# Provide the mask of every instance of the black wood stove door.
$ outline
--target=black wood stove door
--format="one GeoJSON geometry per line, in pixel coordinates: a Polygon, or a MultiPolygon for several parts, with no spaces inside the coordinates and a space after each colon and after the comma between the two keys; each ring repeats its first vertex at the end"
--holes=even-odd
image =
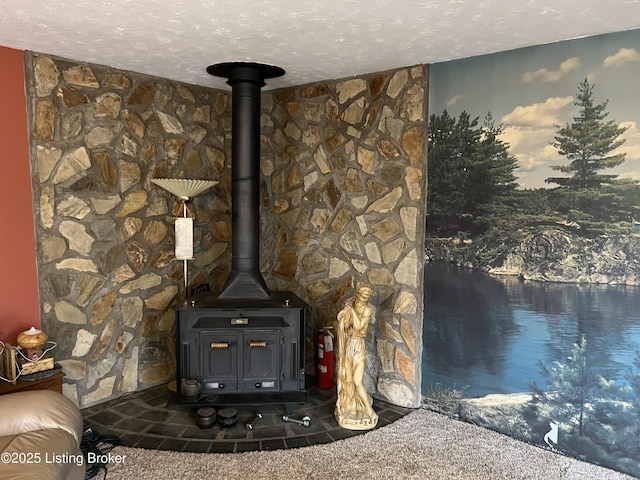
{"type": "Polygon", "coordinates": [[[202,331],[200,342],[203,350],[201,370],[204,390],[209,392],[216,391],[235,391],[244,392],[262,390],[278,390],[280,386],[279,371],[280,373],[282,333],[278,330],[262,330],[249,328],[235,331],[202,331]]]}
{"type": "Polygon", "coordinates": [[[270,390],[276,390],[280,388],[279,379],[280,363],[280,347],[282,335],[279,330],[248,330],[243,332],[244,341],[243,350],[243,390],[247,391],[259,389],[270,390]]]}
{"type": "Polygon", "coordinates": [[[206,390],[220,390],[235,391],[238,387],[238,364],[237,362],[239,347],[240,332],[227,331],[219,332],[213,332],[205,331],[200,333],[201,337],[200,344],[203,350],[201,371],[203,375],[203,388],[206,390]]]}

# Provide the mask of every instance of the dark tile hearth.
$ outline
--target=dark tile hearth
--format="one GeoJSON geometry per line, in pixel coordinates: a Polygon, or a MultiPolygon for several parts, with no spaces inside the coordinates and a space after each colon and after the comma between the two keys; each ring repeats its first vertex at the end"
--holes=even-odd
{"type": "MultiPolygon", "coordinates": [[[[292,405],[290,415],[293,419],[300,419],[307,415],[312,419],[308,427],[283,421],[283,415],[288,414],[284,404],[256,405],[228,405],[238,412],[238,421],[234,426],[225,428],[216,424],[208,429],[197,426],[195,415],[197,407],[174,403],[172,392],[165,386],[159,386],[144,391],[126,395],[114,400],[82,410],[86,428],[91,427],[100,434],[119,436],[123,446],[163,450],[210,453],[234,453],[238,452],[295,448],[327,443],[364,433],[345,429],[338,425],[334,417],[336,389],[321,389],[316,386],[309,387],[307,403],[292,405]],[[245,427],[259,411],[263,416],[250,431],[245,427]]],[[[374,400],[374,407],[379,416],[378,428],[389,424],[407,414],[411,409],[395,406],[380,400],[374,400]]],[[[218,412],[222,407],[215,407],[218,412]]]]}

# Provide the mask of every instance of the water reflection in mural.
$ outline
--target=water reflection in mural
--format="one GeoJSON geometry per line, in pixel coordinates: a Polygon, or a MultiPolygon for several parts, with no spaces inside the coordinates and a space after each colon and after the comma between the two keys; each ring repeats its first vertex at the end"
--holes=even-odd
{"type": "Polygon", "coordinates": [[[549,365],[566,359],[574,343],[584,336],[589,344],[590,360],[598,373],[624,383],[623,375],[640,348],[640,287],[565,284],[521,281],[514,277],[493,277],[483,273],[439,264],[430,264],[425,267],[425,299],[423,391],[438,381],[445,385],[466,386],[464,396],[475,397],[493,393],[510,393],[530,391],[530,382],[545,382],[538,362],[549,365]]]}
{"type": "Polygon", "coordinates": [[[460,392],[462,398],[454,413],[462,417],[537,444],[546,444],[569,454],[640,476],[640,465],[637,457],[640,428],[640,400],[636,394],[640,381],[640,364],[636,364],[640,350],[640,287],[567,284],[521,281],[514,277],[498,277],[435,262],[425,267],[425,305],[423,369],[422,390],[426,397],[435,392],[460,392]],[[503,397],[503,401],[464,400],[494,394],[518,394],[503,397]],[[509,403],[509,410],[500,409],[509,403]]]}

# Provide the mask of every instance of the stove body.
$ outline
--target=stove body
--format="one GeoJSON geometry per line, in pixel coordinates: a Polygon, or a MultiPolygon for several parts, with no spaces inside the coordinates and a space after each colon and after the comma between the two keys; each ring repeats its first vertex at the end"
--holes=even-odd
{"type": "Polygon", "coordinates": [[[305,383],[305,333],[307,304],[290,292],[273,292],[269,299],[247,299],[241,303],[210,296],[197,296],[185,302],[176,311],[176,341],[177,361],[176,378],[181,402],[213,405],[305,402],[307,398],[305,383]],[[194,396],[191,389],[186,396],[180,386],[189,381],[198,385],[198,395],[194,396]]]}

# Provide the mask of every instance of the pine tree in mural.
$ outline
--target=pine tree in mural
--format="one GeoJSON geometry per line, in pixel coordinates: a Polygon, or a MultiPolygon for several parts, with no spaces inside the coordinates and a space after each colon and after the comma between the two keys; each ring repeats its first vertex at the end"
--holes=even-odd
{"type": "Polygon", "coordinates": [[[517,167],[517,162],[514,156],[508,154],[508,146],[500,138],[504,131],[504,124],[496,125],[491,112],[485,117],[479,141],[476,145],[472,163],[469,169],[466,185],[467,206],[466,210],[476,218],[476,223],[482,226],[482,230],[489,228],[494,222],[496,218],[500,218],[511,212],[515,200],[514,193],[517,186],[514,172],[517,167]]]}
{"type": "Polygon", "coordinates": [[[606,110],[608,104],[608,100],[596,104],[593,86],[586,79],[580,83],[574,104],[579,108],[578,114],[573,118],[573,122],[562,127],[556,126],[557,135],[552,145],[558,149],[558,153],[569,160],[568,164],[551,166],[553,170],[567,174],[567,176],[546,178],[545,182],[559,185],[556,189],[549,192],[550,201],[556,211],[585,231],[600,232],[630,229],[632,223],[640,214],[637,206],[640,195],[637,181],[625,179],[618,179],[616,175],[603,173],[603,171],[619,166],[625,161],[625,153],[612,153],[626,141],[619,137],[629,128],[618,125],[614,120],[606,120],[609,114],[606,110]]]}
{"type": "Polygon", "coordinates": [[[445,109],[441,115],[431,115],[429,122],[429,143],[428,166],[429,185],[427,204],[428,216],[427,229],[432,233],[447,235],[468,234],[477,235],[486,231],[511,208],[517,184],[514,172],[517,167],[516,159],[508,153],[508,145],[499,138],[504,128],[503,124],[495,125],[492,115],[488,114],[483,125],[479,126],[479,117],[472,118],[468,113],[463,111],[457,119],[450,116],[445,109]]]}
{"type": "Polygon", "coordinates": [[[546,183],[555,183],[561,186],[574,189],[581,188],[591,188],[613,183],[616,175],[603,175],[600,171],[618,166],[625,161],[625,153],[610,154],[624,143],[625,139],[618,139],[627,129],[616,124],[615,120],[606,120],[608,99],[596,105],[593,91],[594,87],[585,79],[579,84],[577,99],[574,104],[579,107],[579,112],[572,124],[564,127],[557,127],[557,135],[552,145],[557,148],[560,154],[566,157],[570,161],[569,165],[558,165],[550,167],[554,170],[569,174],[569,177],[551,177],[546,179],[546,183]]]}
{"type": "Polygon", "coordinates": [[[532,386],[540,412],[553,421],[565,426],[565,429],[575,430],[580,436],[584,434],[587,404],[599,384],[599,379],[588,366],[586,352],[586,340],[583,336],[573,347],[571,354],[568,358],[566,363],[557,362],[550,368],[540,363],[541,373],[548,378],[547,388],[543,389],[534,384],[532,386]]]}
{"type": "Polygon", "coordinates": [[[612,466],[620,461],[620,456],[625,456],[623,450],[614,446],[625,439],[625,425],[629,420],[629,410],[626,403],[622,401],[624,387],[619,387],[613,379],[608,379],[597,373],[591,365],[588,354],[586,338],[582,336],[573,346],[571,353],[565,362],[555,362],[550,368],[540,363],[541,373],[548,379],[546,387],[542,388],[534,382],[530,385],[534,393],[532,401],[523,409],[523,418],[531,425],[539,426],[533,436],[541,438],[551,421],[559,426],[558,449],[578,458],[588,458],[592,461],[603,465],[612,466]]]}
{"type": "Polygon", "coordinates": [[[477,125],[477,119],[470,121],[468,115],[463,113],[459,124],[446,110],[440,115],[430,115],[428,139],[429,144],[428,163],[428,197],[427,201],[429,218],[427,228],[432,231],[446,234],[458,230],[457,219],[465,204],[464,190],[466,163],[471,150],[470,146],[475,145],[478,135],[474,130],[477,125]]]}

